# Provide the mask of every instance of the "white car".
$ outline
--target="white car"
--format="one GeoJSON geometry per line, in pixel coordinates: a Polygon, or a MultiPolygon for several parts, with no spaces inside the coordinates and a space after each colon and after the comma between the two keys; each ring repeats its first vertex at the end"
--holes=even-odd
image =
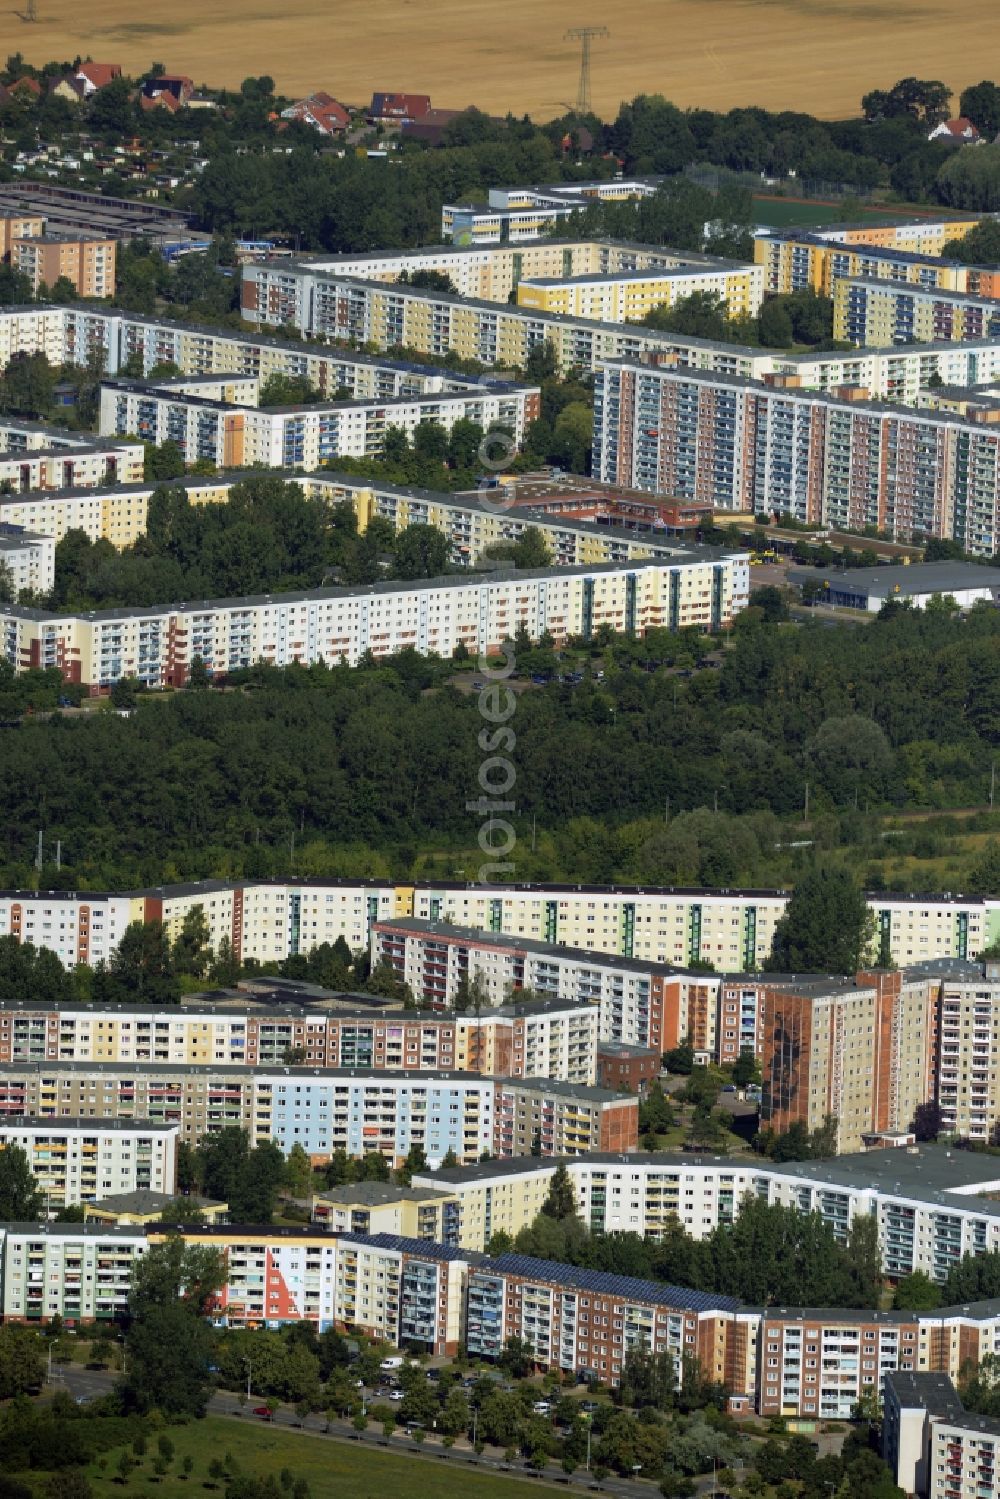
{"type": "Polygon", "coordinates": [[[547,1415],[551,1410],[551,1403],[545,1400],[539,1400],[534,1403],[532,1409],[535,1414],[542,1415],[547,1415]]]}

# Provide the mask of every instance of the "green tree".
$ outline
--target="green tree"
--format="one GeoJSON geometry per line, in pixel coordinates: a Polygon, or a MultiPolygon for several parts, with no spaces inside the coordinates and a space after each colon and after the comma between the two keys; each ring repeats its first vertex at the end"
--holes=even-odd
{"type": "Polygon", "coordinates": [[[926,1312],[935,1310],[941,1303],[941,1289],[925,1272],[917,1271],[902,1278],[896,1285],[893,1300],[893,1308],[900,1310],[910,1310],[918,1312],[926,1312]]]}
{"type": "Polygon", "coordinates": [[[301,1143],[296,1141],[292,1146],[285,1164],[285,1184],[293,1197],[302,1198],[310,1198],[313,1189],[314,1175],[311,1160],[301,1143]]]}
{"type": "Polygon", "coordinates": [[[44,1204],[44,1197],[32,1172],[30,1162],[24,1150],[19,1146],[8,1144],[0,1153],[0,1222],[36,1222],[44,1204]]]}
{"type": "MultiPolygon", "coordinates": [[[[1000,131],[1000,88],[992,81],[985,80],[977,84],[966,87],[960,95],[959,115],[970,119],[983,135],[992,138],[1000,131]]],[[[980,263],[996,263],[992,258],[980,263]]]]}
{"type": "Polygon", "coordinates": [[[752,1048],[741,1048],[739,1056],[732,1069],[732,1080],[737,1088],[745,1088],[750,1084],[759,1080],[760,1072],[756,1056],[752,1048]]]}
{"type": "Polygon", "coordinates": [[[33,1330],[8,1324],[0,1327],[0,1399],[5,1400],[40,1389],[44,1381],[45,1373],[44,1352],[41,1337],[33,1330]]]}
{"type": "Polygon", "coordinates": [[[173,964],[177,971],[199,978],[204,976],[211,958],[210,931],[202,905],[198,904],[187,910],[182,923],[181,930],[174,942],[172,954],[173,964]]]}
{"type": "Polygon", "coordinates": [[[821,864],[808,871],[793,889],[784,913],[775,928],[772,950],[766,966],[771,971],[790,973],[812,973],[855,974],[868,958],[874,934],[874,917],[862,892],[849,871],[821,864]]]}
{"type": "Polygon", "coordinates": [[[450,552],[450,542],[448,537],[434,526],[417,524],[405,527],[397,536],[394,546],[395,570],[400,578],[411,579],[439,577],[448,571],[450,552]]]}
{"type": "Polygon", "coordinates": [[[161,921],[135,922],[127,926],[118,947],[114,952],[106,968],[95,969],[95,999],[107,1003],[139,1002],[159,1005],[176,1003],[180,997],[180,983],[176,976],[168,931],[161,921]]]}
{"type": "Polygon", "coordinates": [[[213,1336],[204,1316],[225,1280],[227,1271],[222,1255],[201,1246],[186,1247],[183,1240],[172,1235],[160,1244],[151,1245],[134,1266],[129,1301],[129,1325],[126,1338],[127,1370],[120,1387],[125,1406],[142,1411],[156,1408],[169,1415],[202,1415],[209,1394],[208,1373],[213,1336]]]}
{"type": "Polygon", "coordinates": [[[540,1211],[546,1216],[559,1221],[577,1216],[577,1208],[576,1197],[572,1181],[564,1164],[560,1162],[556,1167],[551,1180],[548,1193],[540,1211]]]}

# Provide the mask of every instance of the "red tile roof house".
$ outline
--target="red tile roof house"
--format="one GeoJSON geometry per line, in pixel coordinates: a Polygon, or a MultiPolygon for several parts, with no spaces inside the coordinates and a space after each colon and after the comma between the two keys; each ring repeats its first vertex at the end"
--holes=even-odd
{"type": "Polygon", "coordinates": [[[941,123],[928,135],[928,140],[942,139],[949,140],[959,143],[977,143],[980,139],[980,132],[968,117],[958,117],[941,123]]]}
{"type": "Polygon", "coordinates": [[[80,64],[74,76],[82,84],[83,97],[88,97],[122,75],[121,65],[88,61],[80,64]]]}
{"type": "Polygon", "coordinates": [[[431,107],[430,97],[425,95],[387,92],[377,92],[373,95],[367,118],[371,123],[400,124],[421,118],[429,112],[431,107]]]}
{"type": "Polygon", "coordinates": [[[162,105],[173,111],[185,105],[194,92],[194,82],[184,75],[163,75],[158,77],[148,79],[143,83],[140,101],[142,107],[146,109],[162,105]]]}
{"type": "Polygon", "coordinates": [[[333,135],[347,129],[350,121],[348,111],[330,95],[323,91],[319,91],[295,103],[281,112],[281,118],[290,121],[299,121],[309,125],[320,133],[326,135],[333,135]]]}

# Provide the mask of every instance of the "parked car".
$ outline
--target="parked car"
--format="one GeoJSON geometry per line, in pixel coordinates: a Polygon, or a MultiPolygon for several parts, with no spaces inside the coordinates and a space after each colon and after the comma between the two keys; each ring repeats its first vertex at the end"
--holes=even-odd
{"type": "Polygon", "coordinates": [[[272,1411],[267,1405],[264,1405],[253,1408],[253,1415],[269,1420],[272,1419],[272,1411]]]}

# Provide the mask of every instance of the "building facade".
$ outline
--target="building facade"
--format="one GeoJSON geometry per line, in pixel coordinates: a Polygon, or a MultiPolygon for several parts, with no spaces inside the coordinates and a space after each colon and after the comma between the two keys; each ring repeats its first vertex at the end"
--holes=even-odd
{"type": "Polygon", "coordinates": [[[675,494],[726,510],[787,513],[803,523],[857,531],[873,526],[898,540],[937,537],[953,538],[974,555],[993,556],[1000,528],[1000,428],[939,411],[921,411],[871,402],[864,392],[819,393],[791,385],[762,385],[696,371],[608,363],[599,370],[595,386],[594,472],[602,481],[675,494]]]}
{"type": "Polygon", "coordinates": [[[64,1170],[52,1175],[53,1202],[83,1189],[74,1184],[84,1156],[77,1144],[53,1147],[48,1136],[86,1128],[122,1139],[111,1158],[117,1173],[119,1156],[135,1171],[140,1154],[146,1167],[134,1180],[122,1175],[109,1182],[100,1168],[110,1144],[87,1148],[86,1197],[93,1200],[110,1193],[171,1185],[155,1151],[151,1165],[157,1179],[145,1179],[151,1163],[147,1144],[138,1153],[128,1134],[145,1130],[179,1132],[179,1138],[191,1145],[230,1126],[244,1129],[252,1143],[275,1141],[286,1155],[298,1144],[319,1164],[340,1151],[355,1159],[377,1152],[399,1167],[415,1145],[436,1165],[451,1152],[462,1163],[474,1163],[485,1152],[498,1157],[524,1156],[536,1149],[549,1156],[583,1154],[592,1150],[632,1151],[638,1143],[638,1099],[596,1085],[432,1070],[416,1072],[351,1068],[263,1067],[120,1061],[115,1063],[50,1062],[9,1064],[0,1080],[0,1118],[6,1131],[45,1137],[38,1162],[76,1163],[68,1179],[64,1170]]]}
{"type": "Polygon", "coordinates": [[[176,1123],[139,1118],[58,1117],[49,1120],[6,1113],[0,1120],[0,1150],[14,1147],[23,1150],[39,1188],[44,1195],[47,1213],[116,1193],[146,1190],[174,1192],[176,1185],[176,1156],[179,1133],[176,1123]]]}
{"type": "Polygon", "coordinates": [[[708,631],[727,627],[744,606],[748,591],[746,554],[735,554],[696,572],[650,560],[625,569],[612,564],[446,577],[421,581],[327,588],[197,603],[114,609],[71,615],[19,605],[7,605],[0,614],[3,654],[16,671],[57,666],[66,680],[87,686],[92,693],[108,691],[122,677],[133,676],[148,688],[184,686],[196,656],[214,677],[263,661],[278,667],[322,661],[356,664],[369,654],[376,659],[410,649],[447,658],[462,644],[472,656],[494,655],[522,628],[534,640],[548,633],[558,645],[571,636],[591,637],[602,625],[639,635],[668,625],[686,592],[686,615],[708,631]]]}

